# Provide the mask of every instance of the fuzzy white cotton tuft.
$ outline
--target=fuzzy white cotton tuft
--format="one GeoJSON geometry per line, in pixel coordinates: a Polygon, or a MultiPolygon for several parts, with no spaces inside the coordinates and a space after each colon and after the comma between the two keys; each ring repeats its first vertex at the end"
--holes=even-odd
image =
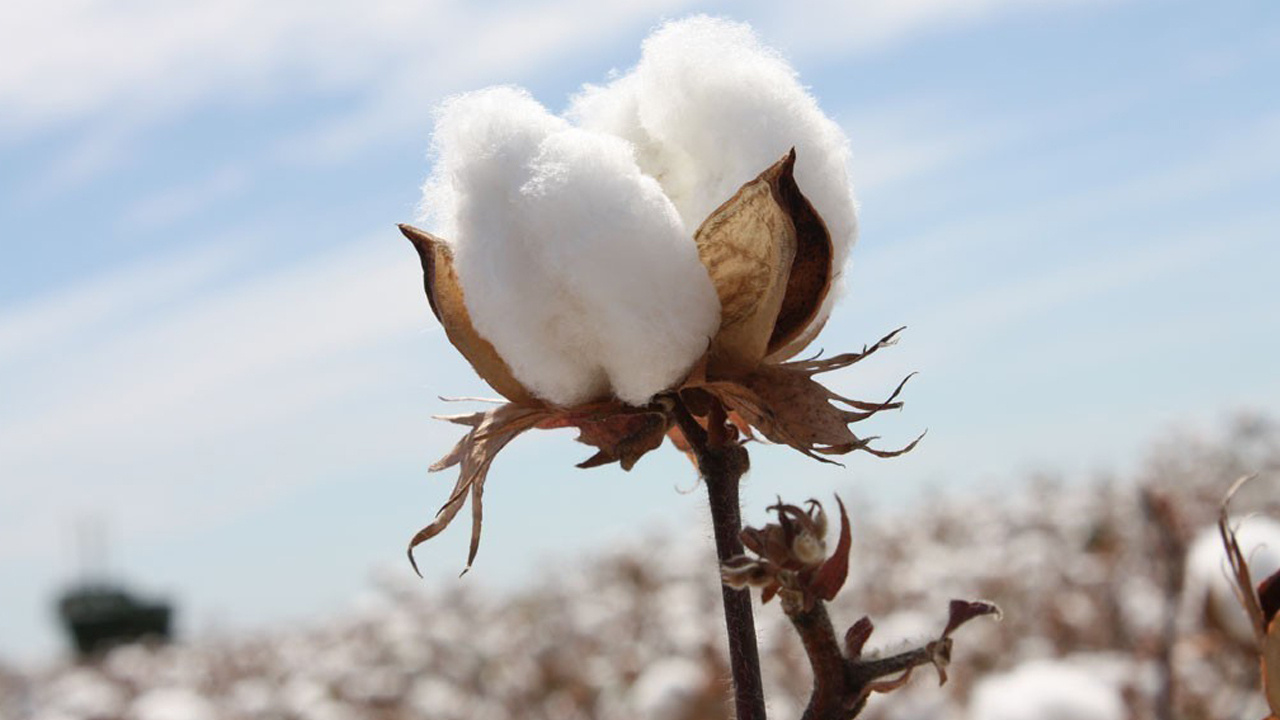
{"type": "MultiPolygon", "coordinates": [[[[1184,590],[1180,619],[1186,631],[1196,631],[1200,622],[1208,620],[1241,643],[1252,643],[1254,639],[1252,623],[1236,597],[1234,580],[1230,575],[1228,560],[1218,526],[1214,524],[1204,528],[1197,534],[1187,553],[1184,590]]],[[[1237,539],[1245,555],[1255,585],[1280,569],[1280,522],[1257,515],[1241,521],[1232,519],[1237,539]]]]}
{"type": "Polygon", "coordinates": [[[641,172],[625,140],[580,129],[551,114],[523,90],[500,87],[454,97],[440,109],[433,141],[438,163],[424,190],[426,209],[439,233],[453,244],[456,266],[474,326],[509,364],[514,375],[534,394],[558,405],[572,405],[612,394],[629,403],[642,404],[681,379],[705,351],[719,321],[719,302],[686,226],[658,183],[641,172]]]}
{"type": "Polygon", "coordinates": [[[1094,675],[1086,669],[1061,661],[1040,660],[1026,663],[1003,674],[988,676],[976,685],[970,703],[969,720],[1123,720],[1127,714],[1121,693],[1116,686],[1094,675]]]}
{"type": "MultiPolygon", "coordinates": [[[[583,127],[624,137],[635,146],[637,160],[645,173],[657,179],[691,231],[738,189],[794,147],[797,153],[795,172],[798,185],[824,219],[831,233],[834,247],[833,271],[838,277],[857,234],[856,205],[848,172],[849,144],[841,128],[821,111],[815,99],[804,89],[790,65],[774,51],[762,44],[748,25],[700,16],[665,24],[644,42],[640,61],[634,69],[606,86],[587,86],[574,101],[568,115],[583,127]]],[[[825,319],[837,294],[832,292],[824,305],[819,320],[825,319]]]]}

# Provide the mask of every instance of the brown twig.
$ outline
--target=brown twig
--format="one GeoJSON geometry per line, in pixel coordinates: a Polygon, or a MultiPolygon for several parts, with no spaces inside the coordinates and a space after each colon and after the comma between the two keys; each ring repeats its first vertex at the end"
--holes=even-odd
{"type": "MultiPolygon", "coordinates": [[[[863,659],[859,647],[853,647],[849,656],[841,651],[824,602],[818,599],[806,610],[801,603],[787,602],[784,595],[784,609],[801,639],[813,671],[814,687],[802,720],[846,720],[856,717],[862,710],[872,692],[886,692],[902,685],[917,666],[932,665],[941,668],[950,660],[951,638],[944,636],[921,647],[883,658],[863,659]]],[[[863,627],[870,628],[869,621],[863,627]]]]}
{"type": "MultiPolygon", "coordinates": [[[[718,557],[720,564],[744,552],[740,538],[741,520],[739,497],[740,478],[750,466],[746,449],[729,439],[732,434],[726,426],[726,414],[719,402],[713,402],[708,417],[708,428],[704,428],[693,416],[680,398],[676,396],[673,414],[692,451],[707,488],[718,557]]],[[[765,720],[765,710],[756,633],[749,591],[722,586],[722,595],[729,646],[729,654],[734,690],[736,720],[765,720]]]]}
{"type": "Polygon", "coordinates": [[[1187,545],[1186,530],[1170,497],[1150,487],[1141,490],[1142,507],[1152,530],[1153,549],[1162,569],[1161,583],[1164,596],[1164,613],[1156,660],[1159,676],[1159,686],[1155,700],[1154,717],[1158,720],[1173,720],[1177,680],[1173,664],[1173,653],[1177,638],[1177,609],[1184,585],[1184,560],[1187,545]]]}
{"type": "Polygon", "coordinates": [[[780,501],[768,509],[777,515],[777,522],[744,530],[740,538],[755,556],[739,555],[722,564],[722,578],[727,588],[760,587],[764,603],[776,596],[800,638],[813,672],[813,691],[801,720],[848,720],[860,714],[872,692],[888,693],[904,685],[918,666],[931,665],[937,669],[940,682],[946,682],[946,667],[950,661],[953,632],[974,618],[999,614],[999,609],[990,602],[951,600],[946,624],[937,638],[917,648],[885,658],[863,658],[863,649],[875,628],[868,617],[861,618],[845,632],[843,643],[838,642],[825,602],[834,599],[847,578],[851,532],[847,512],[837,496],[840,518],[840,535],[833,554],[827,556],[824,539],[828,525],[826,513],[815,499],[805,502],[805,508],[780,501]]]}

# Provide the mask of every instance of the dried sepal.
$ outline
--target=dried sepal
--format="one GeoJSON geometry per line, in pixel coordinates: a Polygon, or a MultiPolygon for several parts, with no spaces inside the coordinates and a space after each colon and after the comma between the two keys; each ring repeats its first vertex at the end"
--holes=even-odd
{"type": "Polygon", "coordinates": [[[881,411],[902,407],[898,397],[911,375],[907,376],[884,401],[876,402],[861,401],[839,395],[816,381],[814,375],[847,367],[894,342],[899,328],[865,351],[820,359],[803,360],[775,365],[764,364],[742,378],[702,380],[699,387],[714,396],[771,442],[788,445],[809,456],[824,462],[834,462],[823,456],[861,451],[883,457],[900,455],[913,449],[923,435],[900,449],[884,450],[871,446],[874,437],[859,438],[848,425],[870,418],[881,411]]]}
{"type": "Polygon", "coordinates": [[[786,295],[797,246],[796,228],[779,186],[784,178],[790,179],[795,160],[793,151],[739,189],[735,195],[710,214],[694,234],[700,257],[716,289],[721,306],[721,325],[711,344],[709,361],[714,375],[730,375],[748,372],[759,364],[767,354],[786,295]]]}
{"type": "Polygon", "coordinates": [[[584,469],[617,462],[628,472],[641,457],[659,446],[672,428],[670,405],[659,402],[644,408],[637,408],[617,402],[607,402],[560,411],[537,425],[541,430],[573,426],[579,430],[578,442],[598,448],[598,452],[577,466],[584,469]]]}
{"type": "Polygon", "coordinates": [[[1280,624],[1277,620],[1277,612],[1280,608],[1280,571],[1265,579],[1255,588],[1247,562],[1247,558],[1229,521],[1228,507],[1233,495],[1254,476],[1245,476],[1236,481],[1225,495],[1220,506],[1218,526],[1235,582],[1234,591],[1253,627],[1260,660],[1263,691],[1273,716],[1280,716],[1280,624]]]}
{"type": "Polygon", "coordinates": [[[399,229],[413,244],[419,255],[423,269],[426,294],[432,311],[443,327],[448,338],[481,377],[496,391],[514,403],[527,406],[542,405],[514,376],[510,368],[491,343],[479,334],[472,323],[466,304],[461,283],[454,268],[452,251],[445,241],[429,233],[406,224],[400,224],[399,229]]]}
{"type": "Polygon", "coordinates": [[[813,592],[819,597],[828,601],[833,600],[847,579],[849,559],[851,548],[851,530],[848,515],[841,499],[836,496],[840,514],[840,536],[835,550],[817,571],[811,585],[813,592]]]}
{"type": "Polygon", "coordinates": [[[434,472],[459,465],[459,476],[449,498],[439,510],[435,519],[415,534],[409,543],[408,556],[413,569],[421,575],[412,552],[415,547],[443,531],[452,521],[470,496],[472,503],[472,532],[467,564],[469,570],[478,551],[482,522],[482,503],[483,489],[489,468],[500,450],[516,437],[547,418],[549,411],[538,408],[530,408],[508,403],[487,411],[440,418],[448,421],[468,426],[472,428],[447,455],[429,468],[434,472]]]}

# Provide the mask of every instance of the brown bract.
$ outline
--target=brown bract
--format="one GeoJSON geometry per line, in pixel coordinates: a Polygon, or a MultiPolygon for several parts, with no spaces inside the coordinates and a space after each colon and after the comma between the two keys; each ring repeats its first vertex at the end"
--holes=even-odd
{"type": "Polygon", "coordinates": [[[1269,720],[1280,718],[1280,623],[1276,620],[1280,608],[1280,572],[1275,573],[1255,586],[1247,563],[1247,559],[1239,544],[1234,529],[1229,525],[1228,506],[1233,495],[1253,476],[1246,476],[1236,481],[1226,494],[1221,504],[1218,527],[1224,544],[1235,583],[1234,590],[1252,625],[1259,655],[1263,689],[1271,714],[1269,720]]]}
{"type": "Polygon", "coordinates": [[[859,450],[887,458],[911,450],[919,438],[899,450],[877,450],[848,426],[884,410],[900,408],[901,383],[884,401],[869,402],[843,397],[815,381],[815,375],[847,367],[895,342],[899,329],[862,351],[820,359],[789,361],[813,340],[825,321],[822,310],[833,281],[831,236],[823,220],[798,187],[794,177],[796,155],[793,149],[711,213],[694,235],[699,254],[720,300],[722,320],[705,356],[690,368],[687,378],[640,408],[607,397],[573,408],[556,407],[538,398],[515,377],[509,364],[473,326],[449,245],[443,240],[406,224],[399,227],[420,254],[428,302],[451,342],[490,385],[510,402],[486,412],[446,418],[473,428],[433,470],[460,465],[462,470],[456,488],[433,522],[413,537],[409,550],[445,529],[469,495],[473,503],[473,535],[468,567],[476,555],[481,519],[480,501],[487,472],[497,452],[518,434],[533,428],[576,427],[580,441],[598,450],[579,467],[592,467],[617,462],[627,470],[669,436],[681,450],[689,446],[673,415],[677,404],[705,428],[713,418],[729,419],[734,443],[759,437],[788,446],[818,460],[859,450]]]}

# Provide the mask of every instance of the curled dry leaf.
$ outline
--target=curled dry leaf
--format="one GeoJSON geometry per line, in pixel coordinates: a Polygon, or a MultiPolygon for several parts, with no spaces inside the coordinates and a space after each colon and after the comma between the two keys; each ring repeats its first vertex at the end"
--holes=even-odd
{"type": "Polygon", "coordinates": [[[844,642],[844,651],[847,658],[851,660],[858,660],[861,656],[866,644],[874,630],[874,625],[868,616],[863,616],[850,627],[845,633],[844,642]]]}
{"type": "Polygon", "coordinates": [[[467,563],[468,570],[477,555],[482,524],[482,501],[485,481],[494,458],[513,438],[530,429],[578,428],[579,441],[597,448],[596,454],[578,466],[586,468],[617,462],[628,471],[640,457],[661,444],[670,423],[668,410],[660,404],[647,408],[636,408],[616,403],[601,403],[568,410],[505,403],[488,411],[438,418],[473,428],[449,452],[429,469],[433,472],[460,466],[459,477],[449,498],[438,512],[436,518],[413,537],[409,545],[409,559],[415,571],[419,570],[412,554],[415,547],[443,531],[452,521],[470,496],[472,506],[472,537],[467,563]]]}
{"type": "Polygon", "coordinates": [[[416,572],[420,573],[413,555],[413,548],[444,530],[461,509],[470,494],[472,505],[472,533],[467,565],[469,569],[478,551],[482,521],[482,497],[487,473],[498,452],[517,436],[549,417],[546,410],[522,407],[514,404],[504,404],[494,409],[470,414],[442,417],[442,419],[472,428],[447,455],[429,468],[434,472],[460,465],[459,476],[450,497],[441,508],[433,521],[414,535],[409,544],[408,553],[410,562],[416,572]]]}
{"type": "Polygon", "coordinates": [[[1247,557],[1240,546],[1236,534],[1229,521],[1228,506],[1235,493],[1254,476],[1245,476],[1236,481],[1227,492],[1221,503],[1218,525],[1235,582],[1235,592],[1253,627],[1260,660],[1263,691],[1273,717],[1280,717],[1280,624],[1277,620],[1277,613],[1280,609],[1280,571],[1265,579],[1255,588],[1247,562],[1247,557]]]}
{"type": "Polygon", "coordinates": [[[992,603],[984,601],[970,601],[954,599],[949,602],[949,614],[948,621],[941,636],[942,639],[949,638],[953,632],[968,622],[976,618],[986,616],[992,616],[997,620],[1002,619],[1002,613],[998,606],[992,603]]]}

